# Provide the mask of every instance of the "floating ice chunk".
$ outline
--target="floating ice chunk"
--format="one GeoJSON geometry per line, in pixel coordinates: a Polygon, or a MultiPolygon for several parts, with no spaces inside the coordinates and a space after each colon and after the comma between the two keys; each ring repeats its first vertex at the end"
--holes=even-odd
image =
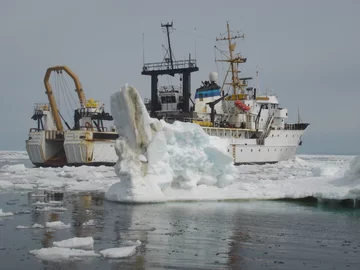
{"type": "Polygon", "coordinates": [[[45,228],[46,226],[46,228],[57,229],[66,229],[71,227],[70,223],[68,224],[67,225],[60,221],[56,221],[52,222],[46,222],[45,228]]]}
{"type": "Polygon", "coordinates": [[[20,225],[16,226],[16,229],[28,229],[31,227],[27,226],[20,225]]]}
{"type": "Polygon", "coordinates": [[[126,246],[139,246],[141,245],[141,241],[139,240],[134,241],[130,240],[128,240],[122,243],[122,244],[126,246]]]}
{"type": "Polygon", "coordinates": [[[100,253],[103,257],[108,258],[120,258],[129,257],[135,254],[136,252],[136,246],[128,246],[126,247],[112,248],[100,251],[100,253]]]}
{"type": "Polygon", "coordinates": [[[82,226],[85,227],[95,226],[96,222],[95,224],[95,220],[88,220],[88,221],[83,223],[82,226]]]}
{"type": "Polygon", "coordinates": [[[36,211],[45,212],[50,211],[54,211],[54,212],[58,211],[60,212],[67,211],[67,208],[61,207],[56,207],[46,206],[42,208],[36,208],[36,211]]]}
{"type": "Polygon", "coordinates": [[[61,205],[64,203],[61,201],[52,201],[46,202],[36,201],[36,202],[32,204],[35,206],[50,206],[48,205],[56,206],[61,205]]]}
{"type": "Polygon", "coordinates": [[[36,223],[32,225],[31,228],[37,229],[38,228],[44,228],[44,225],[38,224],[36,223]]]}
{"type": "Polygon", "coordinates": [[[1,210],[0,208],[0,217],[5,217],[12,216],[15,215],[11,212],[3,212],[2,208],[1,210]]]}
{"type": "Polygon", "coordinates": [[[93,249],[94,243],[94,241],[92,237],[82,237],[80,238],[76,237],[74,238],[68,239],[61,241],[57,242],[53,242],[53,246],[56,247],[68,248],[83,249],[93,249]]]}
{"type": "Polygon", "coordinates": [[[93,251],[89,251],[78,249],[73,249],[56,247],[53,247],[49,248],[44,248],[36,250],[31,250],[29,253],[37,257],[42,260],[47,261],[54,261],[75,260],[81,260],[81,258],[86,257],[96,257],[100,256],[97,254],[93,251]]]}

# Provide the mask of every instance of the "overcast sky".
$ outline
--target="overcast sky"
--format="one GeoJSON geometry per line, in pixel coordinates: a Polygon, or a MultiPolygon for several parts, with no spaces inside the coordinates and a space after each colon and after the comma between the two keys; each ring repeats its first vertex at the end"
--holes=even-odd
{"type": "MultiPolygon", "coordinates": [[[[360,154],[359,136],[360,132],[359,113],[360,89],[359,85],[360,69],[360,15],[360,1],[311,0],[301,1],[278,0],[250,1],[212,1],[168,1],[153,0],[149,1],[96,1],[92,0],[32,1],[2,0],[0,11],[0,105],[2,116],[0,150],[24,150],[29,128],[36,125],[31,118],[34,103],[48,101],[44,91],[43,78],[47,68],[54,65],[67,65],[79,76],[87,97],[103,100],[108,104],[110,95],[126,83],[134,85],[144,97],[150,97],[150,77],[141,75],[143,60],[142,34],[145,38],[145,62],[161,61],[164,56],[160,45],[165,44],[165,36],[160,27],[161,22],[173,21],[175,30],[171,35],[175,59],[186,59],[189,53],[196,56],[200,71],[192,75],[192,93],[211,71],[219,71],[221,76],[223,67],[215,65],[214,57],[215,38],[226,30],[226,21],[230,22],[232,30],[245,32],[245,39],[237,42],[237,48],[248,60],[247,64],[242,66],[244,76],[253,76],[259,69],[261,89],[274,89],[283,107],[289,108],[290,121],[297,121],[297,106],[300,106],[302,120],[311,124],[304,137],[303,153],[360,154]]],[[[177,79],[162,78],[162,82],[178,83],[177,79]]]]}

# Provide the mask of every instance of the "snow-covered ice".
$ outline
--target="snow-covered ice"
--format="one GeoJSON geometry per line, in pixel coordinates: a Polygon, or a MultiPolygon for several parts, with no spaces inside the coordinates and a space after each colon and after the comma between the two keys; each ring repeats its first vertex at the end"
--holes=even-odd
{"type": "Polygon", "coordinates": [[[68,248],[81,249],[93,249],[94,247],[94,241],[92,237],[77,237],[69,239],[68,239],[56,242],[53,242],[53,246],[56,247],[68,248]]]}
{"type": "MultiPolygon", "coordinates": [[[[94,167],[30,168],[25,166],[25,161],[19,158],[24,164],[12,164],[16,158],[7,165],[0,165],[0,191],[15,190],[37,190],[36,194],[44,196],[44,190],[58,190],[66,192],[105,192],[108,199],[117,201],[140,202],[150,202],[196,200],[259,199],[301,198],[309,196],[324,199],[360,199],[360,157],[333,155],[299,155],[292,159],[274,164],[233,166],[227,154],[225,142],[219,138],[207,136],[197,125],[176,122],[172,125],[150,118],[135,90],[130,93],[116,93],[111,105],[116,125],[131,124],[134,128],[129,131],[118,128],[121,139],[117,141],[116,148],[120,157],[115,168],[102,166],[94,167]],[[119,107],[119,103],[129,101],[122,111],[119,107]],[[134,121],[135,116],[140,121],[134,121]]],[[[0,161],[5,163],[9,156],[24,157],[24,153],[0,151],[0,161]]],[[[63,207],[58,203],[44,203],[38,202],[33,207],[63,207]]],[[[15,210],[6,205],[6,211],[0,210],[0,216],[12,214],[15,210]]]]}
{"type": "Polygon", "coordinates": [[[46,222],[45,226],[46,228],[55,229],[66,229],[71,227],[71,226],[70,222],[69,224],[65,224],[61,221],[56,221],[52,222],[46,222]]]}
{"type": "Polygon", "coordinates": [[[136,246],[127,246],[125,247],[111,248],[100,251],[100,253],[103,257],[108,258],[114,259],[119,258],[129,257],[135,254],[136,252],[136,246]]]}
{"type": "Polygon", "coordinates": [[[53,247],[49,248],[44,248],[36,250],[32,250],[28,252],[42,260],[47,261],[58,261],[60,262],[66,260],[79,260],[85,257],[96,257],[100,256],[97,254],[93,251],[89,251],[78,249],[63,248],[57,247],[53,247]]]}
{"type": "Polygon", "coordinates": [[[15,215],[11,212],[3,212],[3,211],[0,207],[0,217],[5,217],[12,216],[15,215]]]}
{"type": "Polygon", "coordinates": [[[300,198],[309,196],[334,199],[360,198],[360,168],[360,161],[356,160],[349,164],[351,157],[341,157],[336,165],[330,158],[324,162],[319,162],[315,156],[305,156],[305,160],[298,157],[272,165],[247,165],[235,167],[232,163],[232,157],[226,152],[226,142],[219,138],[209,136],[196,124],[177,122],[170,124],[150,118],[142,101],[136,89],[130,86],[126,86],[111,96],[111,110],[119,136],[116,145],[116,151],[119,158],[115,167],[119,182],[110,187],[106,194],[106,199],[123,202],[153,202],[187,200],[263,199],[294,198],[300,198]],[[350,177],[352,186],[345,184],[350,177]],[[346,168],[352,172],[351,176],[346,173],[346,168]]]}

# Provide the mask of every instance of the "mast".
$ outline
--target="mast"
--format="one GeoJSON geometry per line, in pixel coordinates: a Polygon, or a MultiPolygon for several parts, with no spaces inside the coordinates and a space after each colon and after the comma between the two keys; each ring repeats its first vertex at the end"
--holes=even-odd
{"type": "Polygon", "coordinates": [[[167,38],[168,42],[169,56],[171,65],[171,69],[174,69],[173,64],[173,57],[171,45],[170,39],[170,35],[169,28],[172,28],[173,27],[173,23],[171,22],[172,23],[161,24],[161,27],[166,28],[167,38]]]}
{"type": "Polygon", "coordinates": [[[236,35],[232,36],[230,32],[230,27],[228,21],[227,23],[227,36],[225,37],[220,38],[216,38],[216,41],[228,41],[229,54],[230,55],[225,57],[228,59],[220,60],[215,60],[218,62],[226,62],[230,63],[230,67],[229,70],[231,71],[232,77],[232,82],[230,83],[226,83],[224,84],[231,85],[232,85],[233,90],[233,94],[236,96],[237,92],[238,87],[243,95],[244,91],[243,86],[246,86],[246,84],[241,83],[239,78],[238,75],[240,72],[238,68],[238,64],[246,62],[246,58],[243,58],[240,54],[236,54],[234,53],[236,45],[236,43],[231,41],[240,38],[244,38],[244,34],[240,35],[236,35]]]}

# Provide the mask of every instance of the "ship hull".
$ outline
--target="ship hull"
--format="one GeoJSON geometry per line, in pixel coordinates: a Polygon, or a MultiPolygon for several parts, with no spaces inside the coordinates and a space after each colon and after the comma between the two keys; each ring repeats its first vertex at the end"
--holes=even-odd
{"type": "Polygon", "coordinates": [[[271,130],[262,145],[259,143],[257,138],[249,138],[251,133],[253,136],[255,133],[244,130],[238,129],[214,128],[203,128],[205,132],[212,136],[216,136],[227,140],[228,144],[227,151],[233,158],[235,165],[250,164],[261,164],[274,163],[291,159],[295,156],[297,148],[301,143],[301,138],[305,130],[271,130]]]}
{"type": "Polygon", "coordinates": [[[86,165],[96,166],[103,165],[114,166],[118,158],[115,151],[115,139],[118,135],[114,132],[105,133],[101,133],[102,138],[97,139],[96,137],[99,133],[88,131],[83,131],[67,131],[65,135],[64,147],[68,163],[68,164],[73,166],[86,165]]]}
{"type": "Polygon", "coordinates": [[[62,138],[55,135],[59,132],[47,130],[29,132],[29,138],[26,142],[26,149],[30,160],[35,166],[42,167],[82,166],[114,166],[118,158],[114,149],[115,139],[118,135],[114,132],[110,132],[106,133],[102,132],[96,134],[102,138],[97,140],[93,134],[97,132],[87,131],[68,131],[64,132],[62,138]]]}
{"type": "Polygon", "coordinates": [[[67,164],[67,162],[63,146],[64,139],[55,132],[51,131],[42,130],[42,131],[29,132],[29,138],[26,142],[26,149],[29,156],[30,161],[36,166],[53,167],[63,166],[67,164]]]}

